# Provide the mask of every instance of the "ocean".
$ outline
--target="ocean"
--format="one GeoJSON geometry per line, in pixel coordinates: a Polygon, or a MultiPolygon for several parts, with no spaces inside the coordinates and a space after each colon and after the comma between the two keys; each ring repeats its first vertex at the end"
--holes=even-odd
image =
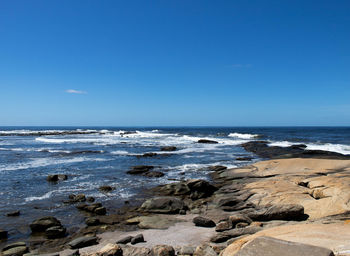
{"type": "Polygon", "coordinates": [[[244,150],[239,144],[254,140],[263,140],[277,146],[289,146],[295,144],[305,144],[307,148],[331,151],[350,155],[350,127],[160,127],[127,127],[0,127],[0,229],[9,230],[10,238],[14,240],[30,235],[29,225],[34,219],[45,216],[54,216],[61,220],[63,225],[73,229],[83,225],[85,216],[77,211],[74,205],[63,204],[70,194],[83,193],[87,196],[93,196],[111,212],[123,205],[127,201],[133,203],[141,200],[143,191],[148,188],[182,179],[198,178],[209,179],[209,166],[223,165],[229,168],[245,165],[262,159],[244,150]],[[126,173],[134,165],[153,165],[155,170],[164,172],[166,176],[155,178],[131,175],[126,173]],[[47,182],[46,177],[50,174],[67,174],[69,179],[54,184],[47,182]],[[99,186],[111,185],[116,189],[107,194],[99,191],[99,186]],[[20,209],[21,213],[20,217],[6,217],[6,213],[20,209]],[[196,143],[200,139],[216,140],[218,144],[206,144],[196,143]],[[164,146],[175,146],[178,150],[169,152],[159,150],[164,146]],[[151,157],[140,157],[145,153],[157,153],[151,157]],[[236,160],[243,157],[247,160],[236,160]]]}

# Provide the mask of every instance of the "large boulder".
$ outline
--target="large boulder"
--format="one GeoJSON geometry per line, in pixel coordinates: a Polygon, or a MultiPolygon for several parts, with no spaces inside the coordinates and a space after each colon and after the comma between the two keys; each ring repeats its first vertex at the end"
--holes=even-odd
{"type": "Polygon", "coordinates": [[[175,251],[173,247],[168,245],[157,245],[152,248],[151,252],[153,256],[175,256],[175,251]]]}
{"type": "Polygon", "coordinates": [[[175,197],[154,197],[156,198],[149,199],[144,202],[140,208],[141,211],[153,213],[161,213],[166,214],[179,213],[179,211],[185,208],[185,205],[183,201],[175,197]]]}
{"type": "Polygon", "coordinates": [[[197,179],[193,179],[188,181],[187,181],[186,185],[188,186],[191,192],[191,196],[190,196],[192,200],[196,200],[202,198],[208,197],[212,195],[217,189],[215,186],[211,185],[208,181],[197,179]]]}
{"type": "Polygon", "coordinates": [[[257,256],[255,255],[264,256],[306,256],[304,255],[311,256],[334,256],[334,253],[330,250],[326,248],[314,246],[306,244],[299,243],[286,241],[270,237],[258,237],[253,240],[245,245],[242,249],[238,251],[239,252],[233,255],[238,256],[257,256]]]}
{"type": "Polygon", "coordinates": [[[90,237],[80,237],[73,240],[67,245],[69,245],[71,249],[77,249],[94,245],[98,244],[98,238],[94,236],[90,237]]]}
{"type": "Polygon", "coordinates": [[[58,226],[62,226],[60,221],[54,217],[50,216],[46,217],[45,217],[35,220],[31,225],[30,223],[30,228],[32,232],[43,232],[47,229],[51,227],[58,226]]]}
{"type": "Polygon", "coordinates": [[[307,219],[308,216],[304,214],[304,208],[302,205],[294,204],[277,204],[279,205],[274,205],[265,209],[249,214],[252,219],[261,221],[280,220],[303,220],[307,219]]]}
{"type": "Polygon", "coordinates": [[[208,218],[202,217],[203,216],[198,216],[193,219],[193,223],[197,226],[204,227],[214,227],[216,226],[215,222],[208,218]]]}

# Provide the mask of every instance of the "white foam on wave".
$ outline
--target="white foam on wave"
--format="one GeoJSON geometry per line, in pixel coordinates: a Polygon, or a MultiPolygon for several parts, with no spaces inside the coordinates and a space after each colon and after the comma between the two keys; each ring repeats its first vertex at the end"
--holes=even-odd
{"type": "Polygon", "coordinates": [[[117,151],[112,151],[111,154],[118,155],[129,155],[131,154],[127,151],[121,150],[115,150],[117,151]]]}
{"type": "Polygon", "coordinates": [[[58,153],[71,153],[71,151],[65,150],[54,149],[46,148],[0,148],[0,150],[7,151],[28,152],[41,152],[58,153]]]}
{"type": "Polygon", "coordinates": [[[308,150],[320,150],[333,152],[340,153],[345,155],[349,155],[350,153],[350,147],[349,145],[339,144],[335,144],[327,143],[325,144],[306,144],[308,150]]]}
{"type": "MultiPolygon", "coordinates": [[[[306,146],[306,150],[318,150],[327,151],[344,154],[345,155],[349,155],[350,153],[350,145],[338,144],[326,143],[322,144],[312,143],[305,143],[306,146]]],[[[304,143],[295,143],[288,141],[275,141],[277,142],[272,142],[267,145],[270,146],[289,147],[293,145],[304,144],[304,143]]]]}
{"type": "Polygon", "coordinates": [[[67,164],[80,162],[93,161],[109,161],[110,159],[97,158],[79,157],[74,157],[76,158],[66,159],[59,159],[45,158],[33,159],[27,162],[23,162],[10,164],[4,164],[0,165],[0,171],[11,171],[25,169],[31,168],[35,168],[47,166],[63,164],[67,164]]]}
{"type": "Polygon", "coordinates": [[[259,137],[259,135],[257,134],[248,134],[238,133],[234,132],[236,133],[231,133],[227,136],[232,137],[243,139],[253,139],[259,137]]]}
{"type": "Polygon", "coordinates": [[[294,143],[287,141],[274,141],[276,142],[272,142],[268,144],[268,146],[272,146],[285,147],[289,147],[293,145],[295,145],[298,143],[294,143]]]}

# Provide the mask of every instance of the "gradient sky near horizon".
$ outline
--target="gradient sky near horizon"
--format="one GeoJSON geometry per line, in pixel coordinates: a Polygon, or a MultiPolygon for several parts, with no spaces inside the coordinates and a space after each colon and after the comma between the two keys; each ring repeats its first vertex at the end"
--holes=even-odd
{"type": "Polygon", "coordinates": [[[256,0],[208,1],[203,0],[149,1],[31,0],[0,0],[0,125],[137,126],[251,126],[350,125],[350,1],[315,1],[306,0],[266,1],[256,0]]]}

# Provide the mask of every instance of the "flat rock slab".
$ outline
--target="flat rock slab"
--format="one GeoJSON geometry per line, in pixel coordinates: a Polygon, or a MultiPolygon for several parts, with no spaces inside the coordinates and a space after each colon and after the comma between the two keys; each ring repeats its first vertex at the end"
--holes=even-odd
{"type": "Polygon", "coordinates": [[[326,248],[314,246],[306,244],[291,242],[270,237],[266,237],[262,236],[255,239],[245,245],[235,256],[257,256],[255,255],[264,256],[306,256],[304,255],[313,256],[334,256],[333,252],[326,248]]]}
{"type": "Polygon", "coordinates": [[[343,223],[325,224],[306,224],[286,225],[269,228],[248,236],[239,239],[231,244],[222,252],[222,256],[231,256],[236,255],[236,253],[244,247],[244,245],[258,237],[266,236],[297,243],[309,244],[318,247],[324,247],[336,252],[337,255],[350,255],[350,226],[347,221],[343,223]]]}
{"type": "Polygon", "coordinates": [[[69,243],[70,248],[75,249],[77,249],[90,246],[95,245],[98,243],[98,238],[96,237],[80,237],[76,239],[75,239],[69,243]]]}

